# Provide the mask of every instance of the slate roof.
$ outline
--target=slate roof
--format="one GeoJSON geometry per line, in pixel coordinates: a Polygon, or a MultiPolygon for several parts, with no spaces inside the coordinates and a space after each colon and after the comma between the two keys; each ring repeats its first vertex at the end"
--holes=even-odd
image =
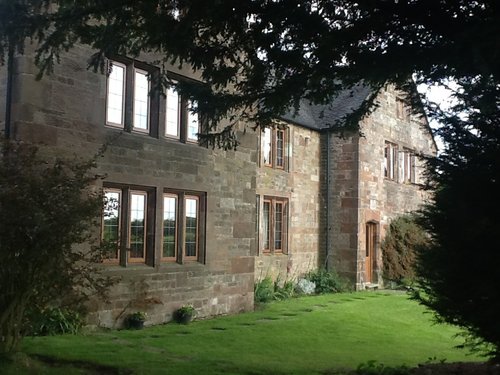
{"type": "Polygon", "coordinates": [[[281,116],[281,119],[287,121],[309,128],[317,130],[323,130],[334,126],[339,121],[354,110],[359,108],[373,91],[373,88],[360,83],[351,88],[340,91],[330,104],[326,104],[318,105],[309,103],[309,101],[304,99],[300,102],[299,108],[297,112],[293,109],[281,116]]]}

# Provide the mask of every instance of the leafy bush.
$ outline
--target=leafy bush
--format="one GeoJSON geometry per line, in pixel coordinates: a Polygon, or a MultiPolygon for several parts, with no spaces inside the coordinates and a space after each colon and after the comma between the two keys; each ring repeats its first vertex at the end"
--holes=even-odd
{"type": "Polygon", "coordinates": [[[260,303],[265,303],[269,302],[273,300],[282,300],[290,298],[294,296],[295,285],[293,281],[289,280],[282,283],[279,276],[274,282],[270,276],[266,276],[265,278],[259,281],[255,284],[254,293],[254,298],[255,302],[260,303]]]}
{"type": "MultiPolygon", "coordinates": [[[[100,224],[103,203],[102,194],[96,187],[99,177],[94,170],[98,155],[87,161],[56,158],[38,152],[38,148],[27,143],[5,140],[0,143],[0,264],[0,355],[8,355],[15,352],[25,332],[26,315],[29,309],[38,306],[49,306],[55,302],[77,308],[91,296],[103,296],[112,282],[109,277],[103,274],[100,265],[103,255],[96,236],[96,229],[100,224]],[[73,246],[77,244],[87,244],[84,246],[73,246]]],[[[75,330],[72,323],[79,320],[63,310],[48,310],[40,319],[41,324],[31,331],[48,333],[75,330]]]]}
{"type": "Polygon", "coordinates": [[[315,284],[315,292],[319,294],[343,292],[351,291],[352,289],[349,282],[345,279],[340,276],[333,270],[329,271],[323,268],[313,271],[306,274],[305,278],[315,284]]]}
{"type": "Polygon", "coordinates": [[[315,293],[316,286],[314,282],[311,281],[304,278],[303,278],[298,281],[298,282],[295,288],[295,289],[298,294],[302,294],[309,295],[315,293]]]}
{"type": "Polygon", "coordinates": [[[63,334],[67,333],[76,334],[80,331],[84,324],[83,317],[77,312],[69,309],[55,307],[57,308],[49,308],[42,310],[36,309],[32,309],[27,315],[26,334],[30,336],[43,336],[63,334]]]}
{"type": "Polygon", "coordinates": [[[415,277],[416,249],[428,243],[428,237],[425,231],[416,222],[414,217],[410,215],[403,215],[391,221],[388,231],[381,245],[383,260],[383,274],[385,279],[401,284],[411,284],[415,277]]]}
{"type": "Polygon", "coordinates": [[[270,302],[274,297],[274,284],[272,279],[267,275],[265,278],[259,281],[255,284],[254,293],[254,298],[255,302],[262,303],[270,302]]]}

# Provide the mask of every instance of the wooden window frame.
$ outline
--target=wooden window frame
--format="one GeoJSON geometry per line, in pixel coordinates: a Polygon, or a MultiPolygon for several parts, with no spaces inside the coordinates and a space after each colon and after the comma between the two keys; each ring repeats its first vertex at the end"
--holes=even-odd
{"type": "Polygon", "coordinates": [[[393,181],[397,181],[398,177],[398,145],[389,141],[385,141],[384,148],[384,178],[393,181]]]}
{"type": "Polygon", "coordinates": [[[122,63],[117,61],[109,60],[108,63],[108,71],[106,81],[106,102],[105,125],[116,128],[124,128],[125,120],[125,110],[126,94],[127,72],[127,66],[122,63]],[[109,77],[112,72],[113,66],[118,66],[123,68],[122,96],[121,113],[121,119],[120,123],[117,123],[108,121],[108,114],[109,108],[110,86],[109,77]]]}
{"type": "MultiPolygon", "coordinates": [[[[264,207],[267,203],[269,205],[267,225],[267,232],[265,227],[262,228],[263,241],[262,242],[262,253],[271,253],[272,235],[273,210],[272,209],[272,200],[264,197],[263,202],[263,207],[262,211],[264,216],[266,213],[266,209],[265,211],[264,207]],[[267,246],[266,244],[267,241],[267,246]]],[[[266,221],[263,215],[262,222],[264,224],[266,221]]]]}
{"type": "Polygon", "coordinates": [[[181,125],[182,121],[181,117],[182,113],[182,99],[180,94],[175,91],[175,82],[174,80],[173,86],[168,88],[176,92],[177,98],[177,117],[176,122],[177,130],[176,135],[171,134],[167,133],[168,109],[168,103],[169,95],[168,90],[165,96],[165,125],[163,134],[166,138],[173,139],[180,139],[182,130],[181,129],[181,125]]]}
{"type": "MultiPolygon", "coordinates": [[[[189,121],[190,115],[191,101],[184,96],[178,94],[178,101],[177,130],[177,135],[168,134],[167,131],[168,102],[168,92],[165,96],[164,104],[165,112],[164,121],[165,125],[163,131],[163,136],[167,139],[173,140],[177,140],[183,143],[198,144],[199,140],[199,137],[193,138],[189,137],[189,121]]],[[[200,113],[196,113],[197,118],[198,122],[198,130],[197,134],[201,133],[201,125],[202,121],[200,113]]],[[[172,81],[172,87],[176,85],[178,81],[172,81]]]]}
{"type": "Polygon", "coordinates": [[[416,184],[416,158],[415,151],[404,147],[403,152],[403,183],[412,184],[416,184]]]}
{"type": "MultiPolygon", "coordinates": [[[[207,196],[206,192],[166,189],[157,197],[156,188],[143,186],[106,183],[103,186],[103,193],[112,192],[119,194],[118,217],[118,236],[116,248],[117,258],[103,259],[104,264],[125,266],[130,265],[145,264],[153,267],[156,259],[162,262],[173,262],[181,264],[196,262],[206,264],[206,208],[207,196]],[[130,257],[130,251],[132,226],[132,196],[135,194],[144,196],[144,248],[143,257],[130,257]],[[176,199],[176,219],[174,253],[175,257],[163,257],[164,223],[156,225],[158,209],[162,212],[162,218],[165,208],[164,201],[165,197],[172,197],[176,199]],[[188,199],[196,200],[196,226],[195,231],[196,247],[195,256],[187,256],[186,235],[186,225],[187,217],[186,212],[188,199]],[[161,252],[156,258],[155,241],[160,241],[162,246],[158,246],[161,252]],[[158,198],[161,202],[157,203],[158,198]]],[[[104,239],[104,206],[101,221],[101,239],[104,239]]]]}
{"type": "MultiPolygon", "coordinates": [[[[152,266],[154,265],[155,247],[155,205],[156,189],[151,187],[136,186],[120,184],[106,183],[103,187],[103,192],[110,191],[120,193],[121,199],[119,210],[119,221],[118,258],[114,259],[104,260],[103,263],[124,266],[136,264],[146,264],[152,266]],[[131,194],[144,194],[145,198],[144,209],[144,253],[142,258],[130,257],[131,218],[131,194]]],[[[101,239],[103,235],[103,228],[104,218],[101,219],[101,239]]]]}
{"type": "MultiPolygon", "coordinates": [[[[107,192],[119,194],[118,209],[118,236],[116,246],[116,258],[103,258],[103,263],[112,264],[118,264],[120,260],[121,238],[121,233],[122,213],[121,209],[122,205],[122,190],[113,188],[103,188],[103,198],[107,192]]],[[[101,219],[101,241],[104,240],[105,217],[104,213],[105,209],[103,206],[103,213],[101,219]]]]}
{"type": "Polygon", "coordinates": [[[409,121],[410,117],[410,114],[405,102],[406,101],[402,98],[397,97],[396,100],[396,117],[400,120],[409,121]]]}
{"type": "Polygon", "coordinates": [[[288,198],[280,197],[263,196],[262,199],[257,200],[259,207],[257,208],[258,212],[262,212],[262,217],[258,219],[261,224],[259,230],[261,234],[259,237],[259,246],[262,254],[288,254],[288,239],[289,217],[289,202],[288,198]],[[278,204],[282,206],[281,219],[282,226],[281,231],[281,248],[276,248],[276,208],[278,204]],[[265,214],[264,205],[269,203],[269,226],[268,230],[269,242],[269,246],[265,246],[265,240],[264,225],[265,221],[264,216],[265,214]],[[260,202],[262,202],[262,207],[260,207],[260,202]]]}
{"type": "Polygon", "coordinates": [[[191,100],[185,100],[185,101],[183,113],[185,115],[185,119],[183,122],[185,138],[186,143],[195,143],[197,144],[199,139],[198,135],[200,132],[200,116],[198,112],[194,113],[196,114],[191,114],[191,108],[193,107],[193,103],[195,103],[191,100]],[[193,116],[191,115],[195,115],[197,119],[198,125],[198,131],[195,139],[190,137],[189,136],[190,116],[193,116]]]}
{"type": "Polygon", "coordinates": [[[127,263],[145,263],[146,259],[147,247],[147,229],[149,225],[147,215],[148,217],[148,194],[146,191],[138,190],[129,190],[129,203],[127,211],[128,217],[127,216],[128,230],[129,234],[127,238],[127,263]],[[132,221],[132,215],[131,217],[132,208],[131,204],[133,195],[140,196],[144,196],[144,203],[143,207],[144,213],[144,230],[143,237],[143,257],[132,257],[131,253],[132,221]]]}
{"type": "Polygon", "coordinates": [[[175,198],[175,212],[174,245],[174,255],[171,257],[165,257],[163,251],[164,240],[165,240],[164,236],[164,232],[165,228],[164,223],[162,223],[162,239],[161,261],[170,262],[176,262],[178,254],[178,226],[179,228],[178,221],[179,203],[179,199],[177,194],[167,193],[163,192],[163,213],[165,213],[165,198],[175,198]]]}
{"type": "MultiPolygon", "coordinates": [[[[202,192],[177,190],[171,189],[165,189],[162,197],[175,197],[177,205],[176,218],[176,239],[175,258],[171,257],[161,257],[161,261],[165,263],[179,263],[179,264],[196,262],[205,263],[206,235],[206,193],[202,192]],[[196,250],[195,256],[187,256],[186,251],[186,221],[187,217],[186,212],[186,203],[188,199],[196,200],[196,250]]],[[[163,244],[163,229],[161,243],[163,244]]],[[[163,246],[162,248],[162,256],[163,254],[163,246]]]]}
{"type": "Polygon", "coordinates": [[[183,259],[187,261],[197,261],[199,253],[199,227],[200,205],[200,201],[198,196],[192,195],[185,195],[184,198],[184,211],[183,209],[184,214],[183,218],[184,222],[183,243],[183,259]],[[186,209],[188,200],[194,200],[196,203],[196,217],[195,238],[196,242],[195,243],[195,256],[187,256],[187,244],[186,240],[187,226],[187,218],[186,209]]]}
{"type": "Polygon", "coordinates": [[[154,90],[152,82],[157,82],[159,79],[159,69],[151,65],[131,59],[123,57],[114,57],[108,59],[108,72],[106,82],[106,111],[105,125],[117,129],[121,129],[126,132],[148,135],[153,137],[158,138],[159,124],[159,110],[160,98],[159,91],[155,86],[154,90]],[[114,65],[124,68],[124,74],[122,108],[122,119],[120,124],[108,122],[109,83],[109,76],[114,65]],[[146,74],[148,79],[148,101],[147,106],[148,110],[147,123],[147,129],[142,129],[134,126],[135,114],[135,85],[136,73],[146,74]]]}
{"type": "Polygon", "coordinates": [[[275,147],[274,147],[276,151],[274,156],[274,160],[275,168],[284,170],[285,169],[286,159],[286,146],[287,142],[286,138],[286,134],[285,130],[281,129],[276,129],[275,134],[275,147]],[[281,164],[278,163],[279,157],[280,156],[278,151],[279,149],[278,145],[279,141],[279,137],[277,136],[282,133],[281,157],[281,164]]]}
{"type": "Polygon", "coordinates": [[[273,165],[273,154],[274,156],[273,149],[273,129],[269,128],[265,128],[262,133],[262,159],[263,165],[267,166],[268,167],[272,167],[273,165]],[[266,134],[269,130],[269,144],[270,142],[269,151],[269,157],[267,158],[267,162],[266,159],[264,155],[266,142],[266,134]]]}
{"type": "Polygon", "coordinates": [[[150,130],[151,116],[151,101],[150,97],[151,89],[151,76],[149,72],[145,70],[134,67],[133,72],[133,83],[134,81],[133,87],[132,122],[132,130],[135,132],[149,134],[150,130]],[[135,123],[136,107],[135,103],[136,101],[136,92],[137,88],[136,83],[136,78],[137,74],[145,75],[148,80],[148,85],[147,108],[147,118],[146,129],[138,128],[135,123]]]}
{"type": "Polygon", "coordinates": [[[260,151],[261,149],[260,157],[261,165],[271,168],[286,171],[288,171],[288,157],[289,142],[288,129],[284,128],[275,128],[267,127],[261,132],[260,151]],[[265,134],[266,130],[270,132],[270,153],[269,162],[266,162],[264,155],[265,145],[265,134]],[[278,143],[279,139],[278,134],[281,134],[282,136],[281,158],[279,156],[278,149],[279,151],[278,143]],[[277,163],[281,159],[281,164],[277,163]]]}

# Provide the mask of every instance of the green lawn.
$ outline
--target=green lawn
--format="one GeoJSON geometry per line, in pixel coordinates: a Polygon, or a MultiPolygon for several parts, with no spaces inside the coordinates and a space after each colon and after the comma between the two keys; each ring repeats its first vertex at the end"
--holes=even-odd
{"type": "MultiPolygon", "coordinates": [[[[432,324],[431,314],[426,314],[423,308],[407,298],[405,294],[382,292],[364,292],[299,298],[270,304],[260,311],[203,321],[196,321],[187,326],[172,324],[147,328],[141,331],[108,331],[76,336],[69,335],[53,337],[28,338],[23,341],[23,351],[30,355],[34,354],[72,361],[83,361],[123,370],[127,373],[148,374],[318,374],[332,370],[356,368],[359,364],[374,360],[389,366],[414,365],[425,362],[432,358],[437,361],[445,359],[449,362],[481,360],[477,357],[468,356],[467,352],[453,348],[461,341],[453,336],[458,332],[454,327],[432,324]]],[[[62,368],[49,368],[46,373],[72,374],[70,365],[62,368]]],[[[0,373],[19,373],[17,369],[0,367],[0,373]]],[[[43,373],[43,368],[35,368],[32,373],[43,373]]]]}

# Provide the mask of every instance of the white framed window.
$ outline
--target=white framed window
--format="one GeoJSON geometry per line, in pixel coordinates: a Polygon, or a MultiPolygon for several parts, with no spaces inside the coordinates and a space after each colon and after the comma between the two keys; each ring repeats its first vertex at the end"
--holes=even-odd
{"type": "Polygon", "coordinates": [[[197,112],[196,113],[197,107],[197,102],[188,100],[187,103],[187,122],[186,126],[187,128],[187,134],[186,139],[191,142],[198,142],[199,124],[199,116],[197,112]]]}
{"type": "Polygon", "coordinates": [[[128,132],[132,131],[157,136],[158,124],[157,115],[159,111],[159,95],[151,90],[151,81],[153,74],[157,69],[155,67],[129,59],[123,58],[118,61],[112,60],[108,61],[108,68],[106,102],[106,125],[123,129],[128,132]]]}
{"type": "Polygon", "coordinates": [[[180,124],[181,120],[180,115],[180,105],[181,107],[180,97],[178,93],[174,87],[168,87],[166,95],[166,104],[165,135],[168,137],[179,138],[180,134],[180,124]]]}
{"type": "Polygon", "coordinates": [[[125,101],[126,68],[124,64],[112,61],[109,68],[109,74],[107,82],[107,92],[106,115],[106,124],[113,126],[118,126],[123,127],[124,123],[125,101]]]}
{"type": "Polygon", "coordinates": [[[277,128],[272,128],[266,127],[261,134],[261,151],[260,160],[263,165],[271,168],[280,169],[288,171],[288,134],[287,129],[277,128]]]}
{"type": "Polygon", "coordinates": [[[168,138],[178,139],[183,142],[198,143],[198,134],[200,131],[200,121],[198,113],[196,111],[197,105],[196,101],[192,101],[184,98],[180,95],[174,86],[170,86],[167,90],[165,97],[165,128],[164,135],[168,138]]]}
{"type": "Polygon", "coordinates": [[[149,131],[149,101],[150,83],[148,77],[148,73],[145,71],[137,69],[134,69],[134,89],[133,112],[133,126],[132,124],[134,130],[145,131],[149,131]]]}

